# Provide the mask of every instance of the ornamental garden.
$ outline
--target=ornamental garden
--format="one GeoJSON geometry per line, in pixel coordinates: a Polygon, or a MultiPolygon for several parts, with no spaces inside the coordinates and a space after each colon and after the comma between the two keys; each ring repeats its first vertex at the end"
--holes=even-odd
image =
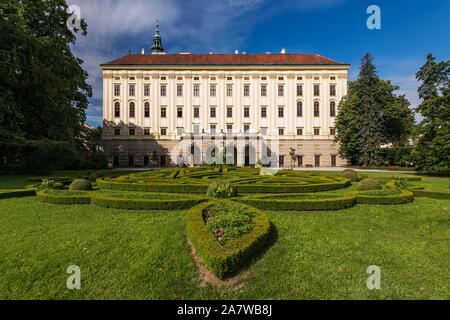
{"type": "Polygon", "coordinates": [[[30,184],[22,189],[7,189],[0,191],[0,199],[26,197],[35,197],[35,201],[50,206],[95,206],[112,210],[148,212],[148,216],[160,211],[168,212],[185,212],[184,223],[186,242],[198,259],[198,263],[219,279],[226,279],[238,276],[250,263],[255,263],[276,240],[276,226],[266,212],[274,212],[278,215],[298,213],[298,220],[306,212],[321,215],[332,215],[334,211],[341,211],[357,206],[379,207],[404,205],[423,197],[445,200],[450,200],[450,189],[427,188],[420,177],[413,175],[380,174],[375,179],[351,170],[331,174],[285,170],[242,168],[219,166],[214,167],[162,169],[114,176],[102,176],[93,172],[82,180],[71,177],[55,177],[42,180],[35,178],[28,179],[30,184]]]}

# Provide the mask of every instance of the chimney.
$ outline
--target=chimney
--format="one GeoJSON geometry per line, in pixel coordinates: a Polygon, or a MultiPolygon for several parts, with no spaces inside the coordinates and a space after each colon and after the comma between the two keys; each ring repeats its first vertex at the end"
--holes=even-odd
{"type": "Polygon", "coordinates": [[[284,48],[281,49],[281,54],[286,54],[286,49],[284,48]]]}
{"type": "Polygon", "coordinates": [[[141,50],[141,54],[144,55],[145,53],[145,48],[142,48],[141,50]]]}

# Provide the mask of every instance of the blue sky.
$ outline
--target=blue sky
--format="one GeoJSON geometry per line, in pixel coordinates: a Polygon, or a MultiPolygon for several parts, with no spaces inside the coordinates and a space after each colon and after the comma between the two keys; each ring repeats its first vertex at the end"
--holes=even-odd
{"type": "Polygon", "coordinates": [[[249,53],[279,52],[281,48],[286,48],[287,53],[317,53],[352,65],[349,79],[355,79],[358,73],[359,61],[365,52],[373,53],[380,76],[400,86],[399,94],[405,94],[414,108],[420,102],[416,94],[417,84],[414,74],[424,62],[427,53],[432,52],[439,60],[450,59],[450,0],[381,0],[377,1],[355,0],[194,0],[69,0],[69,4],[78,5],[88,25],[88,37],[80,37],[73,49],[75,54],[85,62],[84,66],[90,75],[89,80],[95,93],[87,113],[88,123],[95,126],[101,125],[102,85],[99,64],[127,54],[129,50],[137,54],[144,47],[148,52],[155,27],[155,20],[159,19],[165,49],[169,54],[184,51],[195,53],[233,53],[235,49],[249,53]],[[369,30],[366,26],[366,21],[369,16],[366,12],[367,7],[374,4],[381,8],[381,30],[369,30]]]}

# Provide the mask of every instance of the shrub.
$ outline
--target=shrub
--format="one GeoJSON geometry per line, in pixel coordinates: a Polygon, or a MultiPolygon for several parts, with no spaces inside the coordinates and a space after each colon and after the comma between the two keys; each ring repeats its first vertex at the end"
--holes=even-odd
{"type": "Polygon", "coordinates": [[[92,186],[90,181],[83,179],[77,179],[72,182],[69,187],[69,190],[82,190],[87,191],[92,190],[92,186]]]}
{"type": "Polygon", "coordinates": [[[35,190],[31,189],[25,190],[26,189],[16,190],[10,189],[12,190],[0,190],[0,199],[15,198],[31,196],[35,196],[36,194],[35,190]]]}
{"type": "Polygon", "coordinates": [[[90,182],[95,182],[98,177],[98,174],[94,172],[93,172],[89,174],[87,180],[92,181],[90,182]]]}
{"type": "Polygon", "coordinates": [[[358,191],[375,190],[381,190],[382,188],[382,187],[381,183],[374,179],[370,179],[368,178],[359,182],[357,189],[358,191]]]}
{"type": "Polygon", "coordinates": [[[358,181],[358,176],[357,172],[351,169],[347,169],[342,172],[341,176],[354,182],[358,181]]]}
{"type": "Polygon", "coordinates": [[[89,194],[85,192],[81,191],[72,191],[50,190],[45,190],[37,192],[37,200],[44,203],[57,204],[61,205],[80,204],[91,204],[91,199],[89,194]]]}
{"type": "Polygon", "coordinates": [[[189,238],[205,266],[218,277],[223,278],[237,271],[252,256],[263,248],[267,244],[270,234],[271,226],[267,216],[257,209],[253,208],[248,208],[254,216],[252,229],[247,233],[222,245],[217,240],[212,233],[208,229],[205,223],[203,215],[204,210],[213,205],[225,205],[230,200],[218,200],[202,204],[190,209],[187,214],[186,228],[189,238]]]}
{"type": "Polygon", "coordinates": [[[221,180],[217,180],[210,184],[207,191],[207,195],[216,198],[228,198],[235,197],[239,194],[238,193],[237,189],[228,181],[221,180]]]}
{"type": "Polygon", "coordinates": [[[437,190],[423,190],[412,188],[409,190],[413,192],[415,196],[420,197],[426,197],[435,199],[450,200],[450,192],[446,190],[441,190],[443,191],[437,190]]]}
{"type": "Polygon", "coordinates": [[[398,189],[393,190],[386,190],[380,191],[376,190],[368,191],[357,193],[356,198],[357,203],[360,204],[387,205],[395,205],[407,203],[414,201],[414,194],[408,190],[398,189]]]}

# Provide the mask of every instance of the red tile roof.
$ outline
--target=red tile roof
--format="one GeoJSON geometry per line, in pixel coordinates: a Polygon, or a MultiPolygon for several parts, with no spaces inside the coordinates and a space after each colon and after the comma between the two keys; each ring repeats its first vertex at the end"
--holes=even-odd
{"type": "Polygon", "coordinates": [[[125,56],[101,65],[102,67],[113,66],[125,66],[144,65],[167,66],[173,65],[182,66],[209,66],[213,65],[224,66],[242,66],[246,65],[257,66],[278,66],[313,65],[338,65],[345,66],[346,64],[327,58],[317,54],[170,54],[162,55],[140,54],[129,54],[125,56]]]}

